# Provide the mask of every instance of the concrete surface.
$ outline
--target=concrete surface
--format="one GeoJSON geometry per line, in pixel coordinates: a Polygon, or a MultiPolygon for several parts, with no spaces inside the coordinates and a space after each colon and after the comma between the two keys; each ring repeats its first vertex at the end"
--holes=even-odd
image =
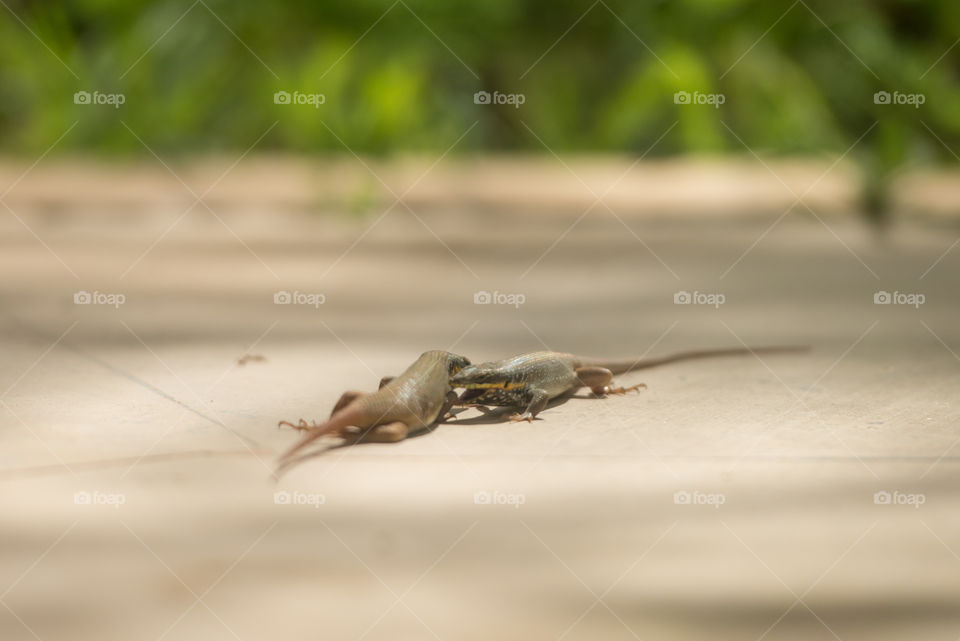
{"type": "MultiPolygon", "coordinates": [[[[73,206],[62,176],[47,185],[12,189],[0,217],[0,315],[3,364],[0,369],[0,638],[7,639],[568,639],[960,639],[960,444],[957,226],[904,221],[883,238],[864,228],[853,212],[776,208],[749,215],[658,215],[645,206],[556,211],[420,203],[350,216],[262,206],[224,195],[212,207],[138,193],[153,209],[97,211],[80,197],[73,206]],[[545,347],[611,357],[727,345],[810,344],[810,354],[686,363],[623,376],[622,383],[647,382],[642,394],[606,399],[575,398],[549,409],[531,425],[489,423],[472,411],[426,435],[397,444],[335,449],[304,464],[275,484],[269,478],[274,455],[296,438],[275,426],[279,419],[322,418],[344,389],[372,389],[382,375],[398,372],[427,348],[452,349],[477,361],[545,347]],[[322,306],[273,304],[278,291],[325,296],[322,306]],[[474,305],[475,292],[524,295],[523,305],[474,305]],[[679,291],[723,295],[721,306],[673,304],[679,291]],[[926,297],[920,306],[873,304],[878,291],[926,297]],[[77,291],[125,297],[122,305],[74,304],[77,291]]],[[[103,183],[83,186],[89,195],[110,192],[103,183]]],[[[696,191],[697,182],[678,182],[676,193],[696,191]]],[[[171,187],[160,167],[148,179],[171,187]]]]}

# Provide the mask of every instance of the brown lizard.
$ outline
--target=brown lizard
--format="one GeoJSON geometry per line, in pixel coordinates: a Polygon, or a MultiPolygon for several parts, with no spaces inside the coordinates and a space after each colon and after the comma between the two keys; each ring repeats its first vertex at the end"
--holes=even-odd
{"type": "Polygon", "coordinates": [[[683,352],[661,357],[614,360],[586,358],[563,353],[544,351],[525,354],[502,360],[472,365],[463,369],[451,379],[451,386],[467,390],[457,399],[456,405],[515,407],[523,413],[515,413],[509,420],[531,420],[554,398],[572,393],[585,386],[597,395],[620,394],[647,387],[642,383],[627,388],[610,386],[613,375],[685,360],[724,356],[802,351],[804,347],[767,347],[754,349],[737,348],[683,352]]]}
{"type": "Polygon", "coordinates": [[[471,363],[466,357],[444,351],[434,350],[423,354],[399,376],[381,379],[379,391],[369,393],[350,391],[344,393],[334,407],[328,420],[321,424],[308,424],[301,419],[297,425],[282,420],[279,425],[287,425],[308,433],[297,444],[282,455],[279,460],[280,469],[291,462],[293,456],[320,437],[331,436],[343,438],[350,442],[392,442],[404,439],[408,434],[427,428],[449,411],[458,396],[449,386],[449,378],[471,363]]]}

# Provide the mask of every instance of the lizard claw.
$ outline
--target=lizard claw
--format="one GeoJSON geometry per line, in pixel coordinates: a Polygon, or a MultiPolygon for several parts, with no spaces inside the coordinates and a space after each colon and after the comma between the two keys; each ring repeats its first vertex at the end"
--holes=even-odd
{"type": "Polygon", "coordinates": [[[603,393],[606,394],[614,394],[621,395],[625,394],[630,391],[638,391],[638,393],[640,389],[646,389],[648,385],[641,383],[626,388],[622,387],[612,388],[608,387],[604,388],[603,393]]]}
{"type": "Polygon", "coordinates": [[[288,421],[283,420],[278,423],[278,428],[285,425],[299,431],[310,430],[319,427],[318,423],[312,422],[308,424],[305,420],[301,418],[296,425],[288,421]]]}

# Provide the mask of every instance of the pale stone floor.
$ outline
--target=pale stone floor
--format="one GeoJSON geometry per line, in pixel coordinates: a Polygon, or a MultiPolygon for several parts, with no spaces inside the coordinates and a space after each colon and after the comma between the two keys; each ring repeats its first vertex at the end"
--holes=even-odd
{"type": "Polygon", "coordinates": [[[381,219],[273,213],[191,212],[168,232],[181,210],[164,208],[148,215],[126,216],[25,210],[0,218],[2,365],[0,369],[0,638],[45,641],[135,639],[833,639],[959,639],[960,635],[960,338],[958,278],[957,228],[903,223],[880,239],[851,214],[818,220],[798,214],[724,218],[615,217],[600,207],[585,216],[476,211],[391,212],[381,219]],[[279,419],[323,418],[343,389],[369,389],[428,349],[451,349],[479,361],[543,347],[609,357],[741,344],[807,344],[810,354],[690,362],[622,376],[622,383],[646,382],[641,394],[605,399],[575,398],[546,410],[534,424],[485,423],[471,410],[455,422],[399,444],[338,449],[308,461],[275,484],[269,479],[274,455],[296,438],[275,426],[279,419]],[[526,297],[521,307],[473,304],[480,289],[526,297]],[[873,304],[879,290],[926,296],[921,307],[873,304]],[[723,306],[674,305],[675,292],[723,294],[723,306]],[[275,291],[325,295],[323,305],[274,305],[275,291]],[[79,290],[125,296],[121,306],[73,304],[79,290]],[[877,492],[890,492],[895,504],[877,504],[877,492]],[[246,352],[266,358],[237,365],[246,352]]]}

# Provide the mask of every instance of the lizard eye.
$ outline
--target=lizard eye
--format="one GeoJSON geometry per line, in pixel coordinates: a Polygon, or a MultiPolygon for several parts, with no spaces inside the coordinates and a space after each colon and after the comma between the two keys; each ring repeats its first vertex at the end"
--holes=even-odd
{"type": "Polygon", "coordinates": [[[471,366],[470,360],[464,357],[459,357],[450,363],[450,376],[454,375],[466,368],[471,366]]]}

